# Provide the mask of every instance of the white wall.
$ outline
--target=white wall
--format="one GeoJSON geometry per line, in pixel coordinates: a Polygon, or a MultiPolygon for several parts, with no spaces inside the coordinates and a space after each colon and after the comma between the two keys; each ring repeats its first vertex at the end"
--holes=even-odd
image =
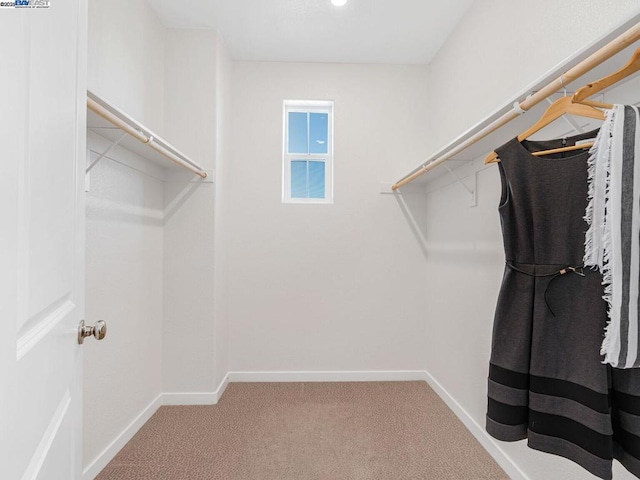
{"type": "MultiPolygon", "coordinates": [[[[547,71],[585,45],[603,35],[638,10],[638,1],[617,1],[615,8],[605,2],[564,1],[514,2],[509,0],[476,1],[429,67],[429,110],[432,121],[429,130],[433,135],[429,152],[442,146],[499,107],[547,71]]],[[[500,227],[497,210],[500,187],[497,169],[492,167],[478,173],[478,207],[469,209],[468,197],[460,185],[454,184],[432,191],[427,197],[426,235],[427,245],[427,280],[424,292],[429,309],[426,319],[428,332],[423,347],[428,371],[483,429],[486,410],[486,387],[493,316],[504,265],[500,227]]],[[[524,442],[510,443],[496,442],[530,479],[560,478],[567,480],[591,478],[583,469],[567,460],[528,449],[524,442]]],[[[615,470],[616,479],[633,478],[619,466],[615,470]]]]}
{"type": "MultiPolygon", "coordinates": [[[[107,336],[103,342],[87,341],[84,347],[84,448],[85,467],[89,464],[161,393],[162,244],[162,183],[151,176],[105,159],[91,171],[91,191],[87,196],[86,315],[87,322],[92,324],[99,319],[104,319],[109,327],[107,336]]],[[[124,149],[112,153],[114,158],[134,160],[124,149]]],[[[99,145],[94,138],[89,138],[89,145],[99,145]]],[[[160,173],[147,169],[152,175],[160,173]]]]}
{"type": "MultiPolygon", "coordinates": [[[[89,466],[161,392],[162,247],[163,185],[160,180],[164,172],[119,148],[108,155],[114,159],[129,163],[139,170],[129,168],[105,158],[91,171],[91,190],[87,195],[87,266],[86,317],[88,324],[104,318],[108,325],[108,337],[100,343],[88,341],[84,347],[84,466],[89,466]]],[[[89,3],[88,88],[107,99],[154,130],[162,133],[164,94],[164,47],[165,29],[144,0],[96,0],[89,3]]],[[[102,152],[108,146],[90,135],[89,145],[102,152]]]]}
{"type": "Polygon", "coordinates": [[[89,5],[89,28],[88,89],[117,106],[158,134],[163,134],[164,67],[165,57],[164,49],[166,29],[145,0],[90,0],[89,5]]]}
{"type": "Polygon", "coordinates": [[[231,151],[229,138],[231,121],[231,105],[233,89],[232,84],[232,71],[233,65],[222,40],[219,36],[217,40],[216,72],[217,102],[216,111],[217,115],[216,124],[217,131],[216,158],[216,167],[215,172],[217,181],[215,186],[214,215],[215,219],[214,242],[215,246],[214,259],[214,308],[215,330],[215,384],[220,386],[226,377],[229,370],[229,349],[228,274],[229,270],[227,249],[228,241],[229,189],[228,164],[231,157],[231,151]]]}
{"type": "MultiPolygon", "coordinates": [[[[118,147],[92,171],[87,213],[87,319],[107,319],[109,336],[99,345],[87,345],[85,361],[85,462],[90,476],[98,471],[142,423],[137,417],[147,418],[162,401],[166,403],[214,403],[216,390],[227,372],[227,322],[224,309],[224,286],[219,287],[220,309],[214,299],[214,283],[215,263],[225,264],[214,256],[214,222],[219,195],[213,183],[216,158],[224,159],[223,143],[217,140],[225,131],[229,90],[230,62],[217,33],[209,31],[168,30],[161,26],[144,0],[131,3],[93,2],[90,17],[90,77],[95,80],[89,87],[150,127],[203,166],[211,178],[204,182],[182,169],[167,171],[118,147]],[[136,42],[137,48],[125,47],[136,42]]],[[[108,145],[91,135],[95,150],[103,151],[108,145]]]]}
{"type": "Polygon", "coordinates": [[[638,8],[638,0],[617,0],[613,3],[599,2],[540,0],[535,2],[499,0],[475,1],[429,66],[429,109],[432,122],[430,129],[435,142],[433,150],[442,146],[498,108],[542,75],[591,42],[606,34],[638,8]]]}
{"type": "MultiPolygon", "coordinates": [[[[192,176],[186,175],[187,182],[176,180],[165,185],[164,259],[163,386],[165,393],[210,393],[215,391],[214,306],[214,219],[215,189],[212,183],[187,183],[192,176]]],[[[214,169],[216,153],[216,74],[217,36],[215,32],[203,30],[168,30],[165,71],[165,134],[188,155],[209,171],[214,169]]]]}
{"type": "Polygon", "coordinates": [[[403,214],[403,207],[393,195],[380,195],[380,181],[390,181],[390,161],[414,156],[426,150],[426,67],[235,62],[233,66],[233,98],[228,187],[229,206],[228,233],[230,348],[230,370],[235,372],[424,370],[425,303],[423,287],[426,281],[423,252],[403,214]],[[283,205],[281,199],[283,101],[287,99],[335,100],[335,203],[331,205],[283,205]]]}

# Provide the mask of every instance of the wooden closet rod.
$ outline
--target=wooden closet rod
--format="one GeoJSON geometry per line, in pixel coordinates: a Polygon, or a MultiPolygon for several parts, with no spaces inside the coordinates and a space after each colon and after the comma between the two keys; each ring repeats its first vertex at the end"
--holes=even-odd
{"type": "MultiPolygon", "coordinates": [[[[527,111],[561,89],[566,85],[579,78],[605,61],[631,45],[640,39],[640,23],[638,23],[603,47],[527,98],[519,104],[521,110],[527,111]]],[[[490,124],[433,160],[421,167],[416,171],[406,176],[391,187],[394,191],[409,183],[458,154],[521,115],[519,109],[513,108],[494,121],[490,124]]]]}
{"type": "Polygon", "coordinates": [[[141,131],[135,128],[108,110],[91,98],[87,98],[87,107],[91,110],[122,130],[175,163],[203,178],[207,178],[207,173],[178,156],[166,148],[162,145],[155,142],[153,136],[148,136],[141,131]]]}

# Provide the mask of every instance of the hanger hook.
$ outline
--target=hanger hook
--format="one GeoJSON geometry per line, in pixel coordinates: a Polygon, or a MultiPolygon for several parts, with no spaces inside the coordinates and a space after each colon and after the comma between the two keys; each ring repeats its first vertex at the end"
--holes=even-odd
{"type": "Polygon", "coordinates": [[[567,96],[567,91],[566,86],[564,80],[564,75],[562,74],[560,78],[561,83],[563,92],[565,97],[567,96]]]}

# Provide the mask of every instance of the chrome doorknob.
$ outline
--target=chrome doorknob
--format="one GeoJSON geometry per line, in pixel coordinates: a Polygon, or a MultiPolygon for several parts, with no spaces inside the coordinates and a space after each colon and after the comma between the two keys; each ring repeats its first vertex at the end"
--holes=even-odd
{"type": "Polygon", "coordinates": [[[86,326],[84,320],[81,320],[80,324],[78,328],[78,343],[83,344],[85,337],[94,336],[97,340],[101,340],[105,338],[107,331],[107,327],[106,322],[101,320],[97,322],[95,326],[86,326]]]}

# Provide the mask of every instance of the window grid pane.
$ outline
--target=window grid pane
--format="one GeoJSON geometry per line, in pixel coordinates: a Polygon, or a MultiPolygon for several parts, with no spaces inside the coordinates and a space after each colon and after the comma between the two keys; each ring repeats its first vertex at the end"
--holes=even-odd
{"type": "Polygon", "coordinates": [[[328,154],[328,113],[316,113],[310,112],[309,117],[309,150],[311,154],[328,154]]]}
{"type": "Polygon", "coordinates": [[[288,152],[294,154],[309,154],[308,114],[304,112],[289,112],[288,117],[288,152]]]}
{"type": "Polygon", "coordinates": [[[301,160],[293,160],[291,163],[291,198],[308,198],[308,162],[301,160]]]}
{"type": "Polygon", "coordinates": [[[308,161],[308,190],[309,194],[308,198],[323,199],[325,198],[325,162],[319,161],[308,161]]]}

